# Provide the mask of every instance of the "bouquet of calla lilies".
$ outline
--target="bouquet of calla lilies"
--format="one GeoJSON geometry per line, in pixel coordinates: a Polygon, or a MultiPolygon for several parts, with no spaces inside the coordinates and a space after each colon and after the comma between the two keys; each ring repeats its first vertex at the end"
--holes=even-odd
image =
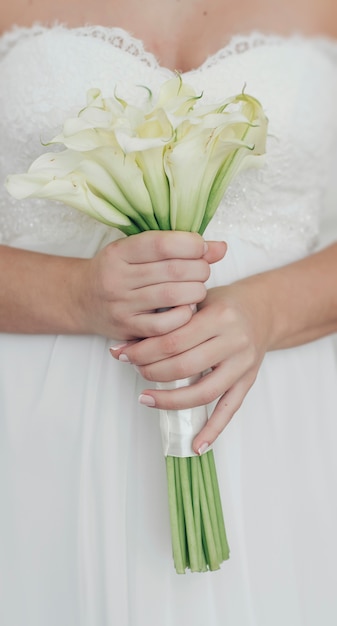
{"type": "MultiPolygon", "coordinates": [[[[156,99],[147,87],[141,87],[143,99],[141,106],[129,103],[116,95],[105,99],[99,89],[90,89],[87,95],[87,104],[77,116],[64,121],[63,131],[49,143],[65,146],[63,151],[44,153],[33,162],[27,173],[8,176],[7,189],[15,198],[40,197],[63,202],[128,235],[150,230],[181,230],[204,233],[233,177],[244,168],[260,165],[265,149],[268,122],[259,101],[243,92],[216,104],[202,104],[202,97],[176,74],[163,84],[156,99]]],[[[189,410],[160,411],[160,421],[166,465],[173,555],[176,571],[183,574],[187,568],[194,572],[217,570],[229,554],[214,458],[212,448],[200,456],[193,453],[192,440],[207,420],[207,407],[197,407],[189,410]]],[[[171,386],[193,384],[193,379],[173,382],[171,386]]]]}

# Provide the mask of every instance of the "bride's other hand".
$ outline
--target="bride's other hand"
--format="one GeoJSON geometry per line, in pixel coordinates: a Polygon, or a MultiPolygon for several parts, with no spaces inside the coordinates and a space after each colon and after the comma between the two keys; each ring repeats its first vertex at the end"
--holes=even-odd
{"type": "Polygon", "coordinates": [[[139,401],[150,406],[168,409],[183,409],[211,403],[216,400],[216,406],[206,426],[195,439],[193,446],[196,452],[205,444],[211,444],[223,430],[239,407],[248,391],[254,382],[265,353],[270,343],[271,327],[270,308],[267,299],[261,298],[260,291],[255,289],[253,280],[236,282],[228,287],[220,287],[209,290],[206,298],[200,303],[198,311],[186,325],[164,336],[145,340],[122,351],[135,364],[144,378],[151,381],[164,382],[186,378],[205,371],[204,375],[196,384],[171,390],[145,389],[139,401]]]}
{"type": "Polygon", "coordinates": [[[123,355],[136,365],[144,378],[151,381],[166,382],[190,377],[201,372],[207,372],[198,382],[189,386],[171,390],[144,389],[141,401],[150,406],[168,409],[180,409],[193,407],[217,401],[216,406],[207,424],[194,440],[193,446],[196,452],[206,443],[211,444],[228,423],[241,404],[256,377],[266,351],[294,347],[314,340],[337,331],[337,303],[336,280],[337,247],[336,243],[317,253],[285,266],[246,278],[227,286],[211,289],[200,303],[198,312],[183,326],[161,337],[150,338],[121,350],[116,356],[123,355]]]}

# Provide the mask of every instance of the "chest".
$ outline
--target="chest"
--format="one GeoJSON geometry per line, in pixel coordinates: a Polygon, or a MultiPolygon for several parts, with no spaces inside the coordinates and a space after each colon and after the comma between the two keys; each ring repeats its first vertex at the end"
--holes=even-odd
{"type": "MultiPolygon", "coordinates": [[[[236,34],[248,34],[254,31],[269,33],[276,33],[287,36],[299,31],[310,36],[319,33],[326,33],[329,20],[331,0],[323,0],[319,3],[315,0],[252,0],[164,0],[145,0],[141,3],[137,0],[128,0],[127,4],[116,0],[108,3],[98,3],[98,9],[106,25],[120,26],[144,42],[146,49],[153,53],[162,65],[171,69],[184,72],[197,67],[222,47],[236,34]]],[[[89,23],[100,23],[93,14],[83,20],[89,23]]],[[[97,11],[90,1],[86,11],[97,11]]]]}
{"type": "Polygon", "coordinates": [[[336,10],[332,5],[336,0],[289,0],[200,0],[141,0],[124,0],[98,0],[94,3],[90,0],[60,0],[56,3],[52,0],[13,0],[5,9],[1,16],[0,30],[9,30],[14,23],[20,26],[30,26],[35,22],[50,24],[54,22],[60,22],[72,27],[88,24],[107,26],[120,26],[142,41],[148,51],[152,52],[163,66],[174,70],[185,71],[199,66],[204,60],[226,44],[234,34],[245,34],[255,31],[288,35],[296,31],[307,35],[320,34],[336,35],[330,30],[336,28],[336,10]]]}

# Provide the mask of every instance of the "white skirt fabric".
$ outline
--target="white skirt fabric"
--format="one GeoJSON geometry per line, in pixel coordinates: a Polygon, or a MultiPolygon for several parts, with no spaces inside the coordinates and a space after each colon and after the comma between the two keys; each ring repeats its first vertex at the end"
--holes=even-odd
{"type": "MultiPolygon", "coordinates": [[[[112,360],[108,349],[111,342],[99,337],[0,335],[0,626],[215,626],[337,626],[336,564],[337,560],[337,454],[337,370],[332,339],[326,338],[301,347],[266,354],[257,380],[236,415],[214,446],[231,556],[217,572],[177,575],[172,562],[165,469],[157,411],[140,406],[136,399],[146,384],[132,366],[112,360]]],[[[277,264],[281,261],[251,244],[230,238],[227,258],[213,267],[210,285],[219,284],[277,264]]]]}

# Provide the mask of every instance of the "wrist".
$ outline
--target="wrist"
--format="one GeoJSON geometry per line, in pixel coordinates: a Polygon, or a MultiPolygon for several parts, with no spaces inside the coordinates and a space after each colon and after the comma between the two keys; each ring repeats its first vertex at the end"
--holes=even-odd
{"type": "Polygon", "coordinates": [[[69,327],[69,333],[76,334],[95,334],[95,327],[94,322],[95,316],[92,311],[94,298],[91,274],[91,259],[76,258],[71,260],[65,280],[65,309],[69,327]]]}
{"type": "Polygon", "coordinates": [[[280,317],[280,308],[277,302],[278,294],[276,290],[276,282],[273,278],[272,272],[264,272],[247,277],[240,280],[229,287],[229,296],[233,288],[234,301],[235,305],[240,309],[244,317],[247,317],[254,336],[251,339],[256,346],[259,346],[263,353],[277,349],[282,336],[285,331],[285,321],[282,315],[280,317]]]}

